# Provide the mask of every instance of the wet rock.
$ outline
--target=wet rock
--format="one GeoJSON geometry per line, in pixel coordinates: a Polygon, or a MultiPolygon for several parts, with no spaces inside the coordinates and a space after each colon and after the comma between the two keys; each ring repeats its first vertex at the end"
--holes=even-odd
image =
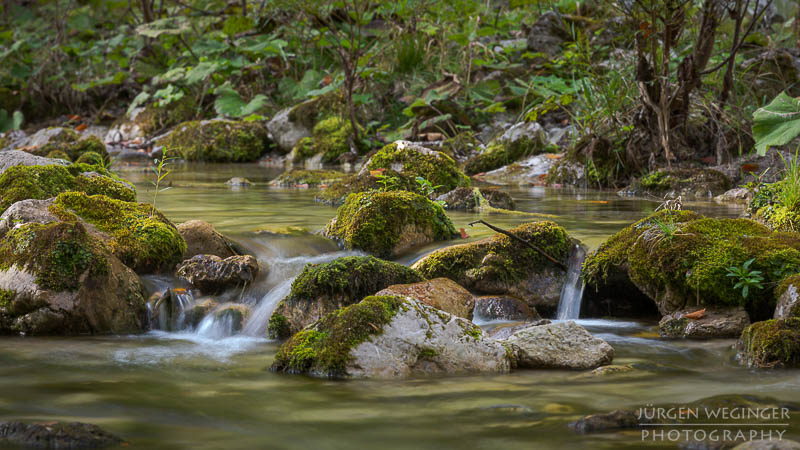
{"type": "Polygon", "coordinates": [[[249,187],[253,185],[254,183],[247,179],[246,178],[234,177],[225,182],[226,185],[232,187],[249,187]]]}
{"type": "Polygon", "coordinates": [[[51,165],[60,166],[66,166],[70,165],[68,161],[37,156],[31,154],[23,151],[13,150],[8,150],[0,152],[0,174],[4,173],[8,168],[16,166],[47,166],[51,165]]]}
{"type": "Polygon", "coordinates": [[[357,153],[356,143],[352,142],[352,125],[350,121],[339,115],[332,115],[315,124],[311,133],[311,137],[304,137],[297,141],[289,156],[292,162],[296,164],[302,163],[307,160],[312,159],[316,156],[321,163],[329,164],[338,162],[339,158],[350,153],[357,153]]]}
{"type": "Polygon", "coordinates": [[[432,280],[411,284],[393,285],[374,294],[380,296],[391,296],[412,297],[417,301],[465,319],[472,320],[475,301],[471,293],[448,278],[437,278],[432,280]]]}
{"type": "Polygon", "coordinates": [[[293,283],[289,295],[279,302],[269,321],[268,333],[271,339],[284,339],[318,320],[327,314],[339,309],[356,303],[365,297],[393,285],[423,282],[424,278],[414,271],[403,265],[367,256],[353,256],[339,258],[328,263],[307,265],[293,283]]]}
{"type": "Polygon", "coordinates": [[[267,123],[266,127],[271,135],[273,140],[277,145],[278,149],[285,153],[289,153],[297,144],[302,138],[311,137],[312,131],[301,122],[291,121],[290,114],[293,108],[287,108],[280,111],[267,123]]]}
{"type": "Polygon", "coordinates": [[[793,317],[785,319],[773,319],[754,323],[745,329],[736,345],[737,353],[737,359],[746,366],[756,368],[771,368],[800,367],[800,318],[793,317]]]}
{"type": "Polygon", "coordinates": [[[712,197],[723,193],[730,189],[731,181],[722,173],[712,169],[663,169],[651,173],[636,181],[621,193],[625,195],[648,195],[673,198],[678,196],[703,197],[712,197]]]}
{"type": "Polygon", "coordinates": [[[722,203],[730,202],[731,203],[750,203],[753,197],[753,192],[746,188],[735,188],[727,191],[715,197],[714,198],[715,202],[722,203]]]}
{"type": "Polygon", "coordinates": [[[456,237],[456,230],[442,207],[438,204],[421,195],[406,191],[392,191],[388,192],[366,192],[350,195],[337,212],[337,217],[326,226],[324,236],[341,241],[346,248],[363,250],[379,257],[396,258],[414,248],[440,240],[447,240],[456,237]]]}
{"type": "Polygon", "coordinates": [[[322,184],[332,183],[345,177],[345,173],[331,170],[300,170],[297,169],[285,172],[278,177],[270,182],[270,186],[293,187],[313,187],[322,184]]]}
{"type": "Polygon", "coordinates": [[[663,317],[659,323],[659,329],[662,337],[673,338],[707,339],[716,338],[738,338],[742,332],[750,323],[748,313],[741,307],[729,309],[707,309],[701,318],[693,319],[685,317],[690,311],[677,311],[663,317]]]}
{"type": "MultiPolygon", "coordinates": [[[[504,235],[498,234],[475,242],[447,247],[428,254],[412,266],[427,278],[445,277],[451,279],[472,292],[483,294],[506,294],[519,298],[545,316],[555,313],[566,276],[565,272],[540,253],[504,235]]],[[[564,229],[553,222],[542,221],[524,224],[509,231],[541,248],[556,260],[566,264],[574,244],[564,229]]]]}
{"type": "Polygon", "coordinates": [[[191,220],[177,225],[177,230],[186,242],[187,248],[184,258],[185,260],[197,255],[213,255],[224,259],[236,255],[232,246],[226,238],[216,231],[214,227],[208,222],[197,220],[191,220]]]}
{"type": "Polygon", "coordinates": [[[186,96],[165,106],[159,106],[152,104],[142,107],[136,107],[115,123],[111,127],[106,133],[104,139],[108,143],[120,143],[132,141],[142,141],[146,138],[154,136],[165,130],[190,119],[194,116],[196,109],[194,101],[191,96],[186,96]]]}
{"type": "Polygon", "coordinates": [[[72,449],[89,448],[103,448],[120,445],[123,441],[118,437],[93,424],[74,422],[70,423],[56,422],[24,423],[23,422],[0,422],[0,439],[12,444],[32,448],[72,449]]]}
{"type": "Polygon", "coordinates": [[[645,421],[640,420],[636,412],[632,410],[616,410],[609,413],[602,413],[589,415],[569,424],[569,427],[581,434],[586,434],[596,432],[603,432],[612,430],[627,429],[635,429],[640,428],[640,423],[650,423],[645,421]]]}
{"type": "Polygon", "coordinates": [[[557,164],[560,159],[561,155],[557,154],[546,153],[528,157],[520,161],[508,165],[476,176],[481,181],[495,184],[508,185],[527,185],[544,184],[548,173],[557,164]]]}
{"type": "Polygon", "coordinates": [[[16,227],[29,223],[34,223],[45,224],[58,221],[58,218],[49,211],[49,206],[53,204],[53,199],[43,200],[29,199],[16,202],[6,209],[0,217],[0,238],[5,236],[11,230],[16,227]]]}
{"type": "Polygon", "coordinates": [[[508,210],[515,210],[515,203],[512,197],[508,193],[495,189],[485,189],[463,187],[459,187],[447,193],[439,196],[436,200],[445,202],[445,210],[467,210],[469,211],[478,209],[480,205],[480,201],[474,190],[478,189],[479,195],[488,201],[491,207],[508,210]]]}
{"type": "Polygon", "coordinates": [[[551,150],[547,145],[546,132],[537,122],[520,122],[507,129],[501,136],[493,141],[467,162],[465,172],[470,175],[482,173],[494,170],[510,164],[523,158],[547,152],[551,150]]]}
{"type": "Polygon", "coordinates": [[[500,324],[493,327],[485,331],[486,337],[497,340],[503,340],[508,338],[518,331],[533,326],[546,325],[552,323],[549,319],[535,319],[531,321],[500,324]]]}
{"type": "Polygon", "coordinates": [[[117,161],[127,163],[142,163],[144,164],[153,162],[153,158],[146,151],[130,149],[121,149],[115,156],[114,159],[117,161]]]}
{"type": "Polygon", "coordinates": [[[184,324],[193,328],[196,328],[204,318],[220,305],[212,299],[205,299],[191,306],[191,307],[184,311],[184,324]]]}
{"type": "Polygon", "coordinates": [[[624,373],[628,373],[636,370],[633,366],[629,365],[605,365],[607,366],[602,366],[595,369],[589,373],[593,376],[603,376],[620,374],[624,373]]]}
{"type": "Polygon", "coordinates": [[[612,362],[614,355],[614,350],[608,343],[601,339],[593,336],[581,326],[572,321],[543,325],[531,326],[515,332],[511,337],[502,341],[513,346],[518,354],[517,367],[533,369],[592,369],[612,362]]]}
{"type": "Polygon", "coordinates": [[[176,272],[176,277],[188,282],[203,292],[208,293],[214,293],[251,284],[259,273],[259,264],[255,257],[250,255],[238,256],[233,256],[223,259],[214,255],[197,255],[181,263],[176,272]]]}
{"type": "Polygon", "coordinates": [[[221,324],[225,331],[225,335],[230,335],[242,330],[250,313],[250,310],[248,306],[241,304],[225,304],[212,312],[215,321],[221,324]]]}
{"type": "Polygon", "coordinates": [[[403,378],[415,375],[469,373],[504,373],[512,369],[509,354],[501,343],[484,338],[480,329],[470,322],[416,301],[409,297],[383,296],[370,296],[356,304],[330,314],[295,335],[279,348],[272,370],[293,373],[303,373],[323,377],[352,378],[403,378]]]}
{"type": "Polygon", "coordinates": [[[28,135],[26,134],[24,130],[12,130],[7,132],[0,137],[0,151],[8,150],[18,148],[24,146],[28,139],[28,135]]]}
{"type": "Polygon", "coordinates": [[[560,14],[554,11],[548,11],[541,15],[534,25],[528,30],[527,43],[528,51],[544,53],[548,55],[554,55],[560,53],[560,49],[561,45],[565,40],[569,39],[569,35],[561,18],[560,14]]]}
{"type": "MultiPolygon", "coordinates": [[[[778,319],[796,317],[800,317],[800,293],[798,293],[798,286],[800,286],[800,276],[795,275],[782,282],[777,291],[782,292],[779,297],[773,318],[778,319]]],[[[0,228],[2,225],[2,221],[0,221],[0,228]]]]}
{"type": "Polygon", "coordinates": [[[416,177],[424,178],[440,193],[444,193],[456,188],[469,186],[470,180],[457,166],[452,158],[441,152],[432,150],[415,143],[401,140],[385,146],[371,157],[365,164],[359,174],[360,178],[369,176],[371,171],[385,171],[382,175],[404,177],[413,181],[416,177]]]}
{"type": "Polygon", "coordinates": [[[61,335],[123,333],[142,332],[146,327],[146,309],[142,285],[134,272],[123,264],[98,240],[89,234],[81,223],[52,222],[47,224],[29,223],[9,231],[0,241],[1,266],[0,275],[0,333],[50,334],[61,335]]]}
{"type": "Polygon", "coordinates": [[[474,313],[475,317],[487,321],[498,320],[521,321],[536,319],[540,318],[536,310],[517,298],[509,296],[485,296],[475,299],[475,308],[474,313]]]}

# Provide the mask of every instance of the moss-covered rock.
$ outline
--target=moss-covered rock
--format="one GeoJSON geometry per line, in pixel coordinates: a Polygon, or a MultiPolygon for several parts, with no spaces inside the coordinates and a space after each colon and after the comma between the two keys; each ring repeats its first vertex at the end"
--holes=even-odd
{"type": "Polygon", "coordinates": [[[781,180],[774,183],[763,185],[758,188],[748,206],[748,211],[753,219],[765,225],[774,230],[795,232],[800,230],[800,208],[785,205],[781,199],[783,191],[786,187],[787,180],[781,180]]]}
{"type": "Polygon", "coordinates": [[[38,147],[32,147],[24,149],[33,155],[51,157],[49,155],[55,152],[61,152],[67,156],[67,158],[59,158],[71,161],[75,161],[86,153],[94,153],[99,155],[105,160],[109,157],[106,146],[101,139],[95,136],[89,136],[82,138],[74,131],[67,129],[61,129],[62,131],[50,138],[49,142],[38,147]]]}
{"type": "MultiPolygon", "coordinates": [[[[754,259],[749,270],[760,271],[763,277],[762,287],[781,281],[781,273],[792,273],[800,268],[800,234],[772,232],[766,227],[748,219],[718,219],[706,218],[690,211],[661,211],[637,222],[613,236],[584,261],[583,271],[588,290],[606,286],[612,281],[627,280],[654,301],[661,313],[665,315],[683,309],[697,309],[707,306],[729,307],[744,306],[753,320],[765,319],[772,316],[776,299],[772,290],[751,287],[746,299],[734,285],[739,279],[727,275],[730,267],[741,267],[746,260],[754,259]]],[[[617,301],[624,303],[625,299],[620,297],[617,301]]],[[[612,290],[623,291],[612,286],[612,290]]]]}
{"type": "MultiPolygon", "coordinates": [[[[310,138],[306,137],[299,140],[293,151],[294,155],[293,162],[298,163],[310,158],[318,154],[322,154],[322,163],[334,163],[343,154],[350,152],[353,135],[353,130],[350,121],[340,116],[334,115],[318,122],[314,127],[310,138]]],[[[357,148],[356,142],[351,147],[357,148]]]]}
{"type": "Polygon", "coordinates": [[[631,194],[642,195],[650,195],[661,197],[665,195],[680,196],[712,197],[723,193],[731,188],[731,180],[721,172],[711,169],[662,169],[650,173],[635,181],[626,191],[631,194]]]}
{"type": "Polygon", "coordinates": [[[328,263],[313,265],[307,265],[293,283],[289,295],[280,301],[269,321],[268,335],[274,339],[284,339],[336,309],[350,305],[391,285],[420,282],[424,279],[415,271],[396,263],[380,260],[370,256],[354,256],[340,258],[328,263]]]}
{"type": "Polygon", "coordinates": [[[174,225],[150,204],[120,201],[103,195],[89,195],[79,192],[65,192],[57,197],[51,210],[64,221],[76,216],[93,226],[99,233],[114,255],[129,267],[141,274],[173,269],[178,262],[182,261],[186,248],[186,243],[174,225]]]}
{"type": "Polygon", "coordinates": [[[800,318],[789,318],[787,319],[773,319],[755,323],[746,328],[737,344],[737,357],[741,362],[749,367],[767,368],[790,367],[800,367],[800,318]]]}
{"type": "Polygon", "coordinates": [[[108,251],[103,243],[93,238],[80,222],[32,223],[21,225],[8,232],[0,241],[0,290],[3,294],[0,303],[0,333],[21,332],[28,334],[126,333],[142,331],[146,325],[146,312],[142,286],[137,276],[108,251]]]}
{"type": "Polygon", "coordinates": [[[85,164],[102,166],[105,164],[107,157],[105,159],[101,154],[91,151],[81,154],[74,162],[78,164],[85,164]]]}
{"type": "Polygon", "coordinates": [[[370,296],[356,304],[334,311],[298,333],[280,347],[272,367],[274,371],[309,374],[313,376],[337,378],[399,378],[417,374],[476,372],[508,372],[512,366],[511,353],[501,343],[484,338],[480,328],[470,322],[410,299],[396,296],[370,296]]]}
{"type": "Polygon", "coordinates": [[[180,157],[188,161],[227,162],[248,162],[256,160],[269,150],[271,143],[266,129],[260,122],[253,122],[219,120],[195,121],[185,122],[175,127],[174,131],[158,142],[164,146],[164,155],[180,157]]]}
{"type": "Polygon", "coordinates": [[[438,194],[446,193],[458,187],[466,187],[470,186],[470,180],[456,165],[454,160],[445,154],[405,141],[398,141],[384,147],[372,156],[361,171],[361,176],[367,176],[369,171],[383,169],[392,171],[411,178],[421,177],[431,183],[438,194]]]}
{"type": "Polygon", "coordinates": [[[773,318],[778,319],[785,318],[800,317],[800,274],[796,274],[783,280],[778,286],[775,291],[778,301],[773,318]]]}
{"type": "Polygon", "coordinates": [[[100,194],[123,201],[136,201],[136,193],[133,186],[112,175],[101,166],[92,166],[84,164],[74,164],[70,166],[49,165],[45,166],[17,166],[11,167],[0,175],[0,210],[4,210],[17,201],[29,199],[36,199],[41,200],[51,198],[61,193],[69,191],[77,191],[84,192],[90,195],[100,194]]]}
{"type": "Polygon", "coordinates": [[[58,149],[56,149],[47,154],[46,157],[52,159],[59,159],[69,161],[71,160],[65,151],[58,149]]]}
{"type": "Polygon", "coordinates": [[[197,109],[192,96],[185,96],[179,100],[171,102],[167,105],[159,106],[153,102],[146,106],[135,108],[112,125],[105,137],[106,142],[117,142],[130,141],[155,136],[180,123],[192,120],[195,116],[197,109]]]}
{"type": "MultiPolygon", "coordinates": [[[[411,266],[428,279],[439,277],[449,278],[471,291],[486,294],[509,294],[524,300],[544,315],[553,314],[557,307],[561,289],[566,277],[564,270],[558,267],[539,252],[504,235],[499,234],[476,242],[448,247],[432,252],[411,266]]],[[[575,243],[563,228],[552,222],[544,221],[523,224],[508,231],[532,243],[563,264],[567,262],[575,243]]]]}
{"type": "Polygon", "coordinates": [[[463,210],[472,211],[480,209],[482,197],[491,207],[501,209],[513,211],[515,208],[515,203],[513,199],[509,194],[498,189],[476,188],[470,188],[460,187],[438,197],[436,200],[443,202],[445,210],[463,210]]]}
{"type": "Polygon", "coordinates": [[[344,203],[347,198],[350,194],[372,191],[395,191],[402,190],[416,192],[418,188],[418,185],[414,178],[389,170],[372,173],[351,175],[333,183],[317,196],[317,201],[334,206],[338,206],[344,203]]]}
{"type": "Polygon", "coordinates": [[[472,320],[475,306],[475,299],[471,293],[453,281],[447,278],[436,278],[431,280],[408,284],[398,284],[390,286],[376,293],[377,296],[390,295],[404,297],[411,297],[419,302],[464,319],[472,320]]]}
{"type": "Polygon", "coordinates": [[[421,195],[405,191],[392,192],[368,192],[350,195],[337,212],[337,217],[326,227],[325,234],[329,237],[341,240],[347,248],[364,250],[380,257],[396,257],[414,247],[438,240],[447,240],[456,236],[456,230],[442,207],[438,204],[421,195]]]}
{"type": "Polygon", "coordinates": [[[277,178],[270,182],[271,186],[293,187],[300,185],[307,185],[310,187],[329,183],[340,180],[346,176],[345,174],[337,171],[329,170],[303,170],[295,169],[283,173],[277,178]]]}
{"type": "Polygon", "coordinates": [[[470,175],[486,172],[505,166],[528,156],[557,151],[556,147],[547,145],[542,128],[536,122],[526,124],[518,124],[508,130],[502,136],[485,147],[474,157],[467,161],[465,168],[465,172],[470,175]]]}

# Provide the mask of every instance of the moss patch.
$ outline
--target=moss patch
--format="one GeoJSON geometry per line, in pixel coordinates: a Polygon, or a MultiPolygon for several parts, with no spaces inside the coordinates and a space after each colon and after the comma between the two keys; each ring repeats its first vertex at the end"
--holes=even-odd
{"type": "Polygon", "coordinates": [[[453,238],[456,234],[454,226],[440,205],[420,195],[405,191],[366,193],[351,194],[337,212],[337,218],[325,229],[328,235],[342,240],[347,248],[364,250],[380,257],[390,257],[395,254],[395,250],[408,233],[412,232],[422,234],[434,240],[445,240],[453,238]]]}
{"type": "Polygon", "coordinates": [[[782,367],[800,367],[800,318],[790,318],[788,319],[775,319],[754,323],[745,329],[737,345],[740,359],[748,366],[765,368],[782,367]]]}
{"type": "Polygon", "coordinates": [[[465,167],[465,172],[470,175],[486,172],[508,165],[525,157],[543,153],[552,153],[558,151],[557,147],[547,145],[543,142],[539,140],[526,137],[520,137],[512,142],[499,140],[491,143],[477,155],[468,161],[465,167]]]}
{"type": "Polygon", "coordinates": [[[95,136],[89,136],[82,139],[74,132],[70,130],[64,129],[64,131],[51,139],[49,143],[38,148],[29,150],[29,152],[38,156],[46,156],[54,152],[62,152],[67,155],[67,158],[60,158],[74,161],[81,157],[84,153],[96,153],[106,160],[109,156],[105,145],[101,139],[95,136]]]}
{"type": "MultiPolygon", "coordinates": [[[[538,252],[504,235],[499,234],[492,237],[471,243],[458,245],[438,250],[430,254],[414,265],[415,269],[428,279],[440,277],[448,278],[467,288],[483,281],[514,283],[528,277],[532,271],[544,270],[554,265],[538,252]]],[[[547,221],[541,221],[524,224],[509,231],[523,239],[533,243],[558,260],[564,262],[568,259],[573,244],[565,230],[557,224],[547,221]]]]}
{"type": "Polygon", "coordinates": [[[186,250],[186,243],[174,225],[149,204],[126,202],[99,195],[90,196],[84,193],[74,192],[66,192],[57,197],[51,211],[62,219],[69,219],[72,213],[94,226],[100,231],[109,235],[108,245],[114,255],[118,257],[124,264],[138,272],[154,272],[165,269],[172,270],[177,263],[181,261],[186,250]]]}
{"type": "Polygon", "coordinates": [[[194,117],[196,109],[195,103],[191,96],[184,96],[180,100],[172,102],[165,106],[157,106],[151,103],[135,116],[132,122],[139,126],[140,129],[145,136],[152,136],[171,127],[183,122],[188,121],[194,117]]]}
{"type": "Polygon", "coordinates": [[[646,175],[632,185],[634,190],[655,195],[662,195],[672,191],[683,194],[691,194],[706,195],[710,192],[715,195],[728,190],[732,186],[729,178],[720,172],[710,169],[662,169],[646,175]]]}
{"type": "Polygon", "coordinates": [[[405,302],[401,297],[391,296],[370,296],[358,303],[336,311],[326,316],[312,326],[296,334],[279,348],[271,370],[292,373],[307,373],[312,375],[336,378],[346,376],[347,363],[351,360],[350,351],[354,348],[374,335],[382,334],[382,327],[389,323],[405,302]]]}
{"type": "Polygon", "coordinates": [[[81,285],[82,276],[87,272],[92,275],[102,275],[108,272],[109,266],[101,244],[90,237],[83,226],[76,222],[56,222],[49,224],[30,223],[13,229],[0,242],[0,269],[7,270],[15,265],[35,275],[37,284],[42,288],[58,291],[76,291],[81,285]]]}
{"type": "Polygon", "coordinates": [[[446,154],[426,149],[420,149],[407,145],[398,145],[398,143],[393,143],[384,147],[371,157],[368,164],[368,170],[384,169],[397,171],[410,178],[422,177],[431,183],[439,193],[445,193],[457,187],[466,187],[470,185],[470,179],[458,169],[454,160],[446,154]],[[395,167],[403,167],[399,170],[395,167]]]}
{"type": "Polygon", "coordinates": [[[268,150],[271,144],[266,128],[256,122],[232,121],[190,121],[178,125],[172,133],[159,142],[164,146],[165,156],[177,156],[189,161],[228,162],[248,162],[255,161],[268,150]]]}
{"type": "Polygon", "coordinates": [[[333,163],[343,154],[350,152],[350,144],[353,134],[353,130],[350,121],[343,118],[344,117],[334,115],[320,121],[313,128],[311,138],[304,138],[299,141],[295,148],[295,153],[294,162],[300,162],[317,154],[322,154],[322,161],[325,163],[333,163]]]}
{"type": "Polygon", "coordinates": [[[355,174],[333,183],[320,194],[317,198],[318,201],[335,206],[342,205],[350,194],[372,191],[396,191],[400,190],[413,191],[417,190],[417,184],[414,178],[399,173],[391,170],[385,170],[382,174],[388,182],[382,185],[378,178],[370,174],[362,176],[355,174]]]}
{"type": "Polygon", "coordinates": [[[4,210],[19,200],[34,199],[41,200],[51,198],[63,192],[72,191],[78,191],[85,192],[91,195],[100,194],[124,201],[135,201],[136,195],[134,188],[116,178],[111,178],[111,174],[100,166],[94,166],[83,164],[74,164],[67,167],[53,165],[47,166],[15,166],[8,169],[0,176],[0,209],[4,210]],[[95,172],[98,176],[81,175],[85,172],[95,172]]]}
{"type": "Polygon", "coordinates": [[[583,268],[584,278],[589,285],[599,285],[612,276],[625,272],[636,286],[656,302],[669,302],[668,309],[681,308],[683,303],[726,306],[744,305],[751,317],[757,319],[771,316],[776,300],[772,289],[751,289],[747,300],[733,286],[736,281],[727,276],[729,266],[741,267],[747,259],[756,258],[749,269],[762,271],[764,286],[774,286],[788,273],[800,272],[800,235],[772,232],[766,227],[748,219],[710,219],[689,211],[662,211],[637,222],[613,236],[585,261],[583,268]]]}

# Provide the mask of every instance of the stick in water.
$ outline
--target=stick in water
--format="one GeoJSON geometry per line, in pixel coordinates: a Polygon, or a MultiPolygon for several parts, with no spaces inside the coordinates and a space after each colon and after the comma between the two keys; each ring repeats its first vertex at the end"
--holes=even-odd
{"type": "Polygon", "coordinates": [[[543,255],[557,266],[566,272],[568,270],[567,266],[556,259],[537,246],[533,244],[528,241],[521,238],[508,231],[502,229],[492,225],[482,220],[478,220],[468,224],[470,227],[477,223],[481,223],[489,228],[494,231],[505,235],[533,249],[543,255]]]}

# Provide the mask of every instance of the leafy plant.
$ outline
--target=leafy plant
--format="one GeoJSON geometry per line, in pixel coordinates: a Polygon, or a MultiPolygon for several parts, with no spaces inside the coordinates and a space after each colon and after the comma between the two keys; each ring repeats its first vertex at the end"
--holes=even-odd
{"type": "Polygon", "coordinates": [[[795,153],[794,157],[788,161],[780,154],[785,166],[785,174],[778,190],[776,198],[778,202],[789,210],[793,211],[800,207],[800,161],[798,161],[798,149],[795,153]]]}
{"type": "Polygon", "coordinates": [[[156,210],[156,205],[158,194],[171,188],[171,186],[163,188],[160,187],[162,182],[171,172],[167,167],[170,161],[176,158],[173,157],[163,157],[160,159],[154,159],[154,166],[152,169],[156,177],[154,181],[151,182],[155,189],[152,204],[151,216],[155,214],[156,210]]]}
{"type": "Polygon", "coordinates": [[[20,129],[23,121],[23,115],[21,111],[16,111],[11,115],[4,109],[0,109],[0,133],[4,133],[9,131],[16,130],[20,129]]]}
{"type": "Polygon", "coordinates": [[[800,134],[800,98],[791,98],[783,91],[767,105],[755,111],[753,115],[754,124],[752,128],[755,141],[755,146],[759,155],[764,155],[770,146],[778,146],[787,144],[800,134]]]}
{"type": "Polygon", "coordinates": [[[417,176],[415,180],[418,185],[418,188],[421,194],[427,197],[431,197],[435,193],[436,189],[440,188],[441,185],[437,186],[433,186],[432,183],[423,177],[417,176]]]}
{"type": "Polygon", "coordinates": [[[401,183],[399,178],[395,177],[397,176],[386,175],[382,173],[373,174],[374,176],[382,187],[381,191],[385,192],[395,190],[399,187],[401,183]]]}
{"type": "Polygon", "coordinates": [[[741,267],[732,266],[727,268],[727,276],[732,278],[732,282],[735,282],[734,289],[737,290],[741,290],[742,299],[747,299],[751,288],[759,289],[763,289],[762,281],[764,280],[761,271],[753,270],[750,269],[750,265],[755,261],[755,258],[751,258],[743,263],[741,267]]]}

